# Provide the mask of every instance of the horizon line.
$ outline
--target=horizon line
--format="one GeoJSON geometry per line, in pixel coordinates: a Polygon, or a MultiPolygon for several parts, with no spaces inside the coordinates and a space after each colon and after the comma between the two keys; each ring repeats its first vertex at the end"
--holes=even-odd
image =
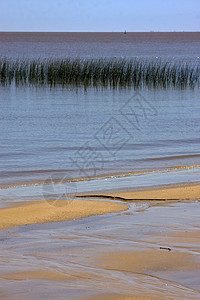
{"type": "Polygon", "coordinates": [[[144,31],[127,31],[128,30],[121,31],[36,31],[22,30],[24,31],[18,30],[13,30],[15,31],[7,30],[0,30],[0,33],[123,33],[126,31],[126,33],[199,33],[200,31],[200,30],[193,30],[191,31],[187,30],[177,31],[179,30],[167,31],[158,31],[154,30],[144,31]]]}

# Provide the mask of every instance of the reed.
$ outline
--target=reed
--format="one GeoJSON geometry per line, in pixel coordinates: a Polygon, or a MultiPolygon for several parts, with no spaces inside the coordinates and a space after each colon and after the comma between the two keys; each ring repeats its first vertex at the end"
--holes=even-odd
{"type": "Polygon", "coordinates": [[[157,59],[151,60],[116,58],[105,58],[85,59],[77,58],[55,59],[37,59],[29,60],[0,58],[0,81],[2,85],[7,85],[14,82],[18,85],[47,85],[54,86],[58,84],[64,86],[88,86],[121,87],[133,86],[138,89],[145,86],[155,88],[160,87],[165,88],[169,87],[182,88],[199,86],[200,70],[199,65],[187,62],[176,62],[164,61],[157,59]]]}

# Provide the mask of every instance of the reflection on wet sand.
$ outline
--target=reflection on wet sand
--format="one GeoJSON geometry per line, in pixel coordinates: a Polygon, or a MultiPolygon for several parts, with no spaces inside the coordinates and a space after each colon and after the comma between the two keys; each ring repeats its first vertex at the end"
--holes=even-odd
{"type": "Polygon", "coordinates": [[[129,202],[129,210],[101,216],[94,216],[84,219],[23,226],[1,230],[0,294],[2,299],[27,299],[27,291],[30,291],[29,299],[41,298],[56,299],[149,299],[199,299],[200,293],[199,286],[200,270],[199,217],[200,201],[183,201],[179,202],[171,201],[137,201],[129,202]],[[170,247],[171,251],[159,249],[162,247],[170,247]]]}

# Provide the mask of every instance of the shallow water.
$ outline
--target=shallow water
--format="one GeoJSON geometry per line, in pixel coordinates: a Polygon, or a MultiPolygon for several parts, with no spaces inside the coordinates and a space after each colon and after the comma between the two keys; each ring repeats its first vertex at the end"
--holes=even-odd
{"type": "Polygon", "coordinates": [[[102,174],[119,173],[146,170],[157,170],[174,166],[186,166],[199,165],[200,151],[199,124],[200,104],[198,90],[144,90],[137,94],[134,90],[122,90],[118,91],[89,89],[89,91],[57,88],[53,89],[43,88],[1,88],[0,103],[1,142],[0,155],[1,168],[0,173],[0,187],[46,181],[50,176],[55,179],[98,176],[102,174]]]}
{"type": "Polygon", "coordinates": [[[0,207],[2,208],[23,201],[43,200],[50,201],[54,199],[73,199],[81,193],[91,192],[94,194],[103,193],[115,190],[115,191],[130,190],[136,190],[156,188],[172,184],[172,185],[184,183],[199,183],[200,173],[200,167],[193,167],[195,168],[172,169],[160,171],[152,171],[127,175],[121,175],[115,176],[113,175],[105,177],[89,179],[78,179],[75,181],[69,181],[64,179],[64,178],[56,183],[49,177],[50,183],[40,184],[31,184],[15,186],[7,188],[2,188],[0,191],[0,200],[1,198],[0,207]]]}

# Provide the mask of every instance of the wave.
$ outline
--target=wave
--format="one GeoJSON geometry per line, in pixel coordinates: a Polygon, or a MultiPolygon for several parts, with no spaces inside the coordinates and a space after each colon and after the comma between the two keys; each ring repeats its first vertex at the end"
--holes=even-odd
{"type": "Polygon", "coordinates": [[[191,155],[181,155],[169,156],[163,157],[151,158],[147,158],[141,160],[143,161],[156,161],[171,160],[179,159],[190,158],[200,158],[200,154],[195,154],[191,155]]]}

